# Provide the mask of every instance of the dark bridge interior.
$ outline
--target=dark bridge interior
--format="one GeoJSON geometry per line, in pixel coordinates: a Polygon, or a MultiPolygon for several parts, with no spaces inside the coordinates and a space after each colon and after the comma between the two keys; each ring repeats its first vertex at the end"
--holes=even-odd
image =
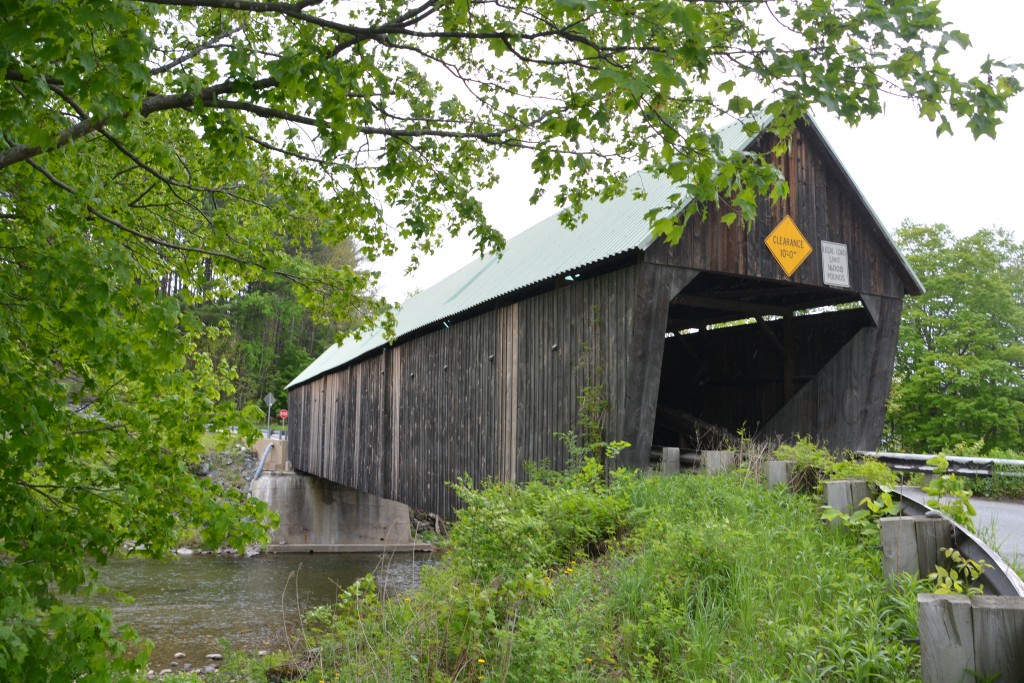
{"type": "Polygon", "coordinates": [[[741,428],[754,435],[862,328],[876,324],[855,293],[845,290],[706,273],[701,273],[673,299],[669,309],[654,436],[654,445],[696,448],[702,434],[716,428],[735,435],[741,428]]]}

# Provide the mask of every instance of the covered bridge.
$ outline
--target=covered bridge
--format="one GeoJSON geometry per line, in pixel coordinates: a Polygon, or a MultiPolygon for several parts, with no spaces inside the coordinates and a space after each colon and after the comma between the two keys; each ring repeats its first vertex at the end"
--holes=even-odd
{"type": "MultiPolygon", "coordinates": [[[[750,231],[722,226],[721,209],[689,221],[677,246],[653,238],[644,215],[679,190],[669,181],[641,173],[630,178],[631,187],[647,190],[647,200],[624,197],[585,208],[589,218],[568,232],[554,216],[510,240],[503,255],[479,259],[402,305],[393,344],[378,334],[330,348],[289,385],[290,458],[294,468],[369,493],[449,516],[457,501],[445,483],[465,473],[475,478],[521,479],[526,460],[564,466],[567,453],[553,434],[573,429],[577,419],[577,398],[586,387],[599,386],[608,402],[605,436],[632,443],[618,463],[645,468],[653,445],[688,446],[706,424],[756,434],[811,434],[838,448],[873,449],[879,443],[895,353],[903,296],[922,293],[921,285],[813,122],[807,119],[795,130],[791,152],[773,158],[790,184],[790,195],[775,205],[762,200],[750,231]]],[[[736,124],[721,133],[727,148],[771,152],[768,135],[748,136],[736,124]]]]}

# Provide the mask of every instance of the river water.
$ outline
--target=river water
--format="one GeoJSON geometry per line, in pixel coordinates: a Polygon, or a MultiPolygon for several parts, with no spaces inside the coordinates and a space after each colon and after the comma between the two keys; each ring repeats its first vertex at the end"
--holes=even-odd
{"type": "Polygon", "coordinates": [[[143,559],[113,560],[100,571],[102,584],[135,598],[129,605],[111,599],[104,602],[112,609],[117,624],[133,626],[141,636],[154,641],[150,667],[159,670],[168,666],[176,652],[184,652],[187,657],[177,663],[204,666],[206,654],[223,652],[223,643],[241,652],[287,648],[288,640],[299,628],[299,615],[317,606],[334,602],[340,590],[369,573],[374,573],[378,586],[389,595],[405,592],[417,586],[420,568],[431,558],[428,554],[265,554],[248,558],[230,555],[197,555],[160,561],[143,559]]]}

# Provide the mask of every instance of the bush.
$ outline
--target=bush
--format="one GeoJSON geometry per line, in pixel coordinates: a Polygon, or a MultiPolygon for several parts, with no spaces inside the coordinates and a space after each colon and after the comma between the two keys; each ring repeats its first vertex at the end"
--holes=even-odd
{"type": "Polygon", "coordinates": [[[841,534],[818,522],[817,501],[763,488],[742,472],[719,477],[681,476],[640,479],[633,475],[614,475],[607,485],[599,468],[589,463],[570,474],[543,473],[521,486],[490,483],[479,489],[458,483],[467,505],[453,529],[449,551],[439,565],[425,569],[422,584],[415,594],[379,601],[367,584],[346,591],[337,605],[319,609],[307,628],[322,664],[308,680],[528,681],[657,680],[914,680],[919,676],[917,647],[906,640],[916,637],[916,584],[887,589],[876,550],[866,548],[855,535],[841,534]],[[594,539],[603,539],[604,547],[594,553],[594,539]]]}
{"type": "Polygon", "coordinates": [[[797,490],[810,493],[819,490],[821,482],[846,479],[863,479],[876,486],[893,487],[898,484],[898,476],[884,464],[874,459],[860,457],[848,451],[842,459],[836,459],[829,451],[813,442],[806,435],[792,445],[783,444],[774,451],[774,459],[793,461],[795,486],[797,490]]]}
{"type": "Polygon", "coordinates": [[[898,475],[886,465],[880,461],[869,458],[859,458],[852,455],[847,459],[834,462],[826,466],[827,478],[831,480],[862,479],[877,486],[892,487],[898,486],[899,481],[898,475]]]}
{"type": "Polygon", "coordinates": [[[579,470],[566,473],[537,470],[530,481],[521,486],[512,483],[490,482],[477,489],[469,478],[461,478],[452,486],[467,507],[457,511],[458,520],[450,535],[450,548],[460,564],[469,570],[471,578],[502,576],[525,569],[541,570],[564,565],[572,561],[601,554],[607,550],[609,542],[622,535],[627,528],[630,505],[630,488],[636,483],[636,475],[623,470],[612,474],[611,484],[605,484],[604,469],[595,457],[584,458],[579,470]]]}
{"type": "Polygon", "coordinates": [[[792,461],[794,465],[794,487],[799,491],[808,492],[817,491],[824,472],[833,459],[827,450],[811,441],[810,437],[803,436],[794,445],[784,444],[779,446],[774,453],[774,459],[779,460],[792,461]]]}

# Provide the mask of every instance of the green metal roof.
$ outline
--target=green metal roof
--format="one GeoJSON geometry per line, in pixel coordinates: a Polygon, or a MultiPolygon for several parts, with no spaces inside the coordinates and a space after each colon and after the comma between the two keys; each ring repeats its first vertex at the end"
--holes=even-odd
{"type": "MultiPolygon", "coordinates": [[[[629,178],[626,192],[621,197],[602,203],[595,198],[584,204],[583,212],[587,217],[572,230],[564,229],[556,214],[509,240],[503,252],[475,260],[439,283],[407,300],[396,313],[395,338],[400,338],[432,324],[444,321],[488,302],[549,279],[575,273],[582,268],[628,252],[645,250],[654,240],[649,222],[643,217],[650,211],[669,205],[671,196],[682,191],[672,180],[639,171],[629,178]],[[638,189],[647,193],[645,199],[635,199],[638,189]]],[[[358,340],[350,339],[329,348],[287,386],[293,387],[347,364],[389,343],[379,329],[358,340]]],[[[719,130],[724,151],[744,150],[757,136],[744,133],[741,121],[719,130]]],[[[680,211],[691,200],[685,195],[676,208],[680,211]]],[[[878,222],[887,240],[888,235],[878,222]]]]}

